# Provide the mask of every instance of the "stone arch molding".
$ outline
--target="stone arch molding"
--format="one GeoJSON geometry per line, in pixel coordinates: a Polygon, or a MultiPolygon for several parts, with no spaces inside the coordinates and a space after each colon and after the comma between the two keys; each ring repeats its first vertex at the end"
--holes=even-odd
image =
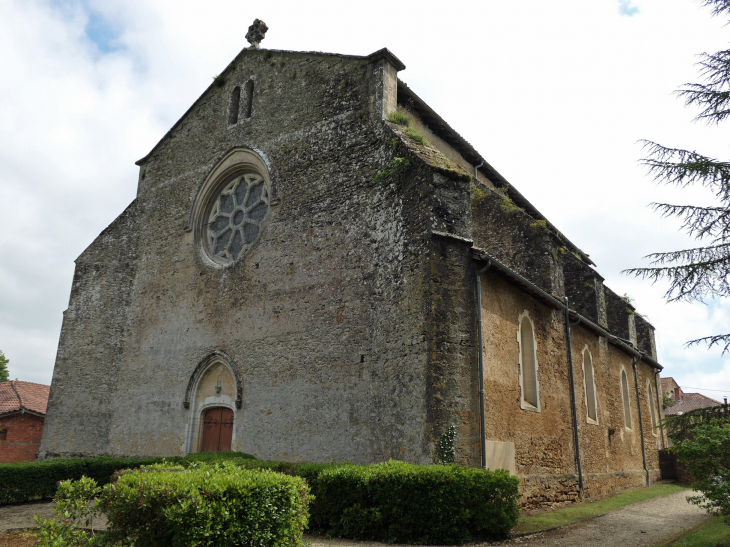
{"type": "Polygon", "coordinates": [[[241,376],[231,358],[223,351],[216,350],[204,358],[196,367],[189,380],[183,405],[187,410],[191,405],[191,399],[194,399],[200,381],[205,372],[214,364],[220,363],[227,367],[235,379],[236,383],[236,392],[235,405],[238,410],[242,405],[242,395],[243,389],[241,376]]]}
{"type": "Polygon", "coordinates": [[[540,413],[541,409],[540,384],[538,375],[539,365],[537,357],[537,342],[534,323],[527,309],[524,309],[522,313],[518,316],[518,324],[517,337],[519,356],[518,355],[519,373],[519,382],[521,395],[520,400],[520,405],[522,409],[540,413]],[[528,402],[526,398],[526,375],[534,375],[535,404],[528,402]],[[529,347],[523,347],[523,322],[526,320],[529,324],[530,333],[529,340],[529,347]]]}
{"type": "MultiPolygon", "coordinates": [[[[198,451],[201,438],[201,425],[204,412],[208,409],[214,407],[223,407],[231,409],[234,415],[234,424],[236,424],[239,417],[242,402],[243,386],[240,374],[232,359],[222,351],[214,351],[203,359],[196,367],[189,380],[183,403],[184,408],[188,410],[188,415],[183,450],[184,454],[198,451]]],[[[233,435],[233,443],[236,439],[236,429],[234,425],[233,435]]]]}
{"type": "Polygon", "coordinates": [[[624,430],[631,432],[633,429],[632,423],[633,419],[633,415],[631,407],[631,392],[628,380],[629,376],[624,365],[622,364],[619,371],[619,385],[621,393],[622,406],[622,410],[624,422],[624,430]]]}
{"type": "MultiPolygon", "coordinates": [[[[219,268],[227,266],[243,258],[258,241],[271,208],[279,204],[278,191],[270,176],[270,164],[264,154],[255,149],[239,147],[230,150],[222,156],[208,174],[196,193],[185,230],[191,231],[201,256],[208,265],[219,268]],[[221,192],[231,181],[243,175],[248,179],[249,175],[254,175],[257,181],[250,184],[262,184],[258,189],[263,188],[263,200],[258,202],[266,205],[267,211],[264,219],[258,216],[253,221],[258,227],[254,228],[258,234],[253,242],[249,242],[244,251],[231,260],[220,260],[212,254],[209,245],[215,245],[206,241],[211,212],[211,204],[216,203],[221,192]]],[[[211,227],[216,225],[212,222],[211,227]]]]}
{"type": "Polygon", "coordinates": [[[584,396],[584,400],[586,412],[586,420],[588,424],[599,425],[599,404],[595,382],[595,367],[591,350],[586,343],[581,352],[583,378],[584,396]],[[591,409],[589,399],[592,397],[594,417],[590,417],[591,409]],[[586,360],[586,353],[588,356],[588,360],[586,360]]]}

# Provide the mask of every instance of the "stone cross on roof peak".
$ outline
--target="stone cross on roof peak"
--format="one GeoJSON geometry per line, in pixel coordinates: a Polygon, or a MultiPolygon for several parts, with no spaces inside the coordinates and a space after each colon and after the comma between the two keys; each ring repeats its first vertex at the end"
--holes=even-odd
{"type": "Polygon", "coordinates": [[[256,18],[254,22],[249,28],[246,37],[247,41],[251,44],[251,49],[259,49],[261,40],[263,40],[268,29],[267,25],[262,21],[256,18]]]}

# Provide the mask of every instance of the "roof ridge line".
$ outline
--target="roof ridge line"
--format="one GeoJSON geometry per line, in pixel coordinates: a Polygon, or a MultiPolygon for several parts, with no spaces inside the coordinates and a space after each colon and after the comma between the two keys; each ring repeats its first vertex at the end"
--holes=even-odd
{"type": "Polygon", "coordinates": [[[12,391],[13,391],[18,399],[20,408],[22,410],[26,410],[25,406],[24,406],[22,398],[20,394],[15,386],[15,382],[18,380],[15,381],[11,380],[10,383],[12,391]]]}

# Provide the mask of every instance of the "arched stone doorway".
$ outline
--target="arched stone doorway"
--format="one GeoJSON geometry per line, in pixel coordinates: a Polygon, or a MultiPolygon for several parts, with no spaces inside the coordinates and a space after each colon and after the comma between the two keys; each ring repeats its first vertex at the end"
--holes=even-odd
{"type": "Polygon", "coordinates": [[[190,379],[184,403],[185,408],[189,409],[189,416],[185,438],[184,454],[195,452],[215,452],[231,450],[235,445],[235,425],[241,406],[242,385],[237,370],[227,356],[221,352],[213,352],[197,366],[190,379]]]}

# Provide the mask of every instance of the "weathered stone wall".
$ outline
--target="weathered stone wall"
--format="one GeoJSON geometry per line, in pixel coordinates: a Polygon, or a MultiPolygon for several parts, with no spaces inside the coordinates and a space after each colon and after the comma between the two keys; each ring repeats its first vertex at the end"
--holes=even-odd
{"type": "Polygon", "coordinates": [[[607,320],[608,330],[615,335],[624,339],[629,340],[632,334],[629,327],[629,311],[633,312],[633,307],[625,300],[609,288],[604,286],[604,292],[606,301],[607,313],[607,320]]]}
{"type": "Polygon", "coordinates": [[[470,248],[462,241],[438,236],[433,239],[430,252],[430,291],[425,312],[428,318],[427,333],[429,351],[428,358],[427,410],[431,438],[437,440],[452,425],[457,429],[456,444],[457,462],[463,465],[475,467],[480,465],[480,433],[478,392],[477,345],[475,337],[476,309],[474,285],[475,280],[470,248]]]}
{"type": "MultiPolygon", "coordinates": [[[[575,500],[578,492],[569,377],[563,312],[546,306],[494,273],[487,272],[483,278],[482,304],[483,322],[487,439],[515,443],[517,473],[522,479],[522,503],[524,508],[538,508],[575,500]],[[535,324],[541,411],[523,410],[520,404],[520,381],[518,333],[518,316],[526,310],[535,324]]],[[[631,356],[588,329],[579,325],[572,328],[572,344],[580,447],[586,495],[590,497],[600,497],[611,491],[646,484],[642,453],[638,407],[641,403],[648,467],[653,478],[659,475],[658,449],[661,438],[652,434],[646,381],[653,377],[653,369],[644,363],[638,363],[640,403],[636,400],[631,356]],[[587,418],[583,354],[586,348],[592,356],[598,415],[597,423],[587,418]],[[632,420],[629,428],[624,426],[620,378],[621,365],[627,370],[632,420]]],[[[478,460],[478,447],[472,457],[478,460]]]]}
{"type": "Polygon", "coordinates": [[[137,199],[82,253],[77,260],[68,308],[65,312],[50,392],[40,453],[42,458],[48,452],[70,456],[107,453],[110,427],[113,420],[112,406],[120,369],[125,358],[125,339],[130,333],[130,307],[133,302],[132,293],[138,259],[139,221],[143,208],[137,199]]]}
{"type": "Polygon", "coordinates": [[[605,303],[603,299],[603,278],[592,268],[578,258],[569,253],[565,253],[561,256],[563,269],[565,289],[565,294],[569,299],[569,307],[599,325],[606,326],[606,318],[605,303]]]}
{"type": "Polygon", "coordinates": [[[637,313],[635,313],[634,321],[637,338],[637,345],[638,349],[647,353],[656,359],[656,347],[654,333],[654,327],[643,317],[637,313]]]}
{"type": "Polygon", "coordinates": [[[501,192],[479,183],[476,188],[472,209],[472,237],[475,246],[484,250],[544,290],[557,296],[561,299],[564,294],[563,272],[559,259],[560,252],[545,224],[537,221],[525,211],[518,207],[501,192]]]}
{"type": "MultiPolygon", "coordinates": [[[[266,459],[368,463],[393,458],[419,463],[434,463],[438,438],[451,425],[456,425],[458,462],[475,467],[480,461],[475,281],[472,242],[560,300],[567,294],[580,312],[623,337],[633,336],[642,348],[653,335],[649,325],[630,318],[624,301],[603,286],[600,275],[571,255],[556,235],[490,184],[470,181],[467,160],[418,119],[414,120],[438,149],[416,144],[383,118],[396,106],[397,67],[387,55],[364,57],[244,50],[222,74],[222,86],[212,85],[140,164],[137,200],[79,257],[69,307],[65,315],[40,457],[75,455],[176,455],[195,449],[200,408],[209,400],[234,409],[233,448],[266,459]],[[272,201],[261,236],[245,258],[227,267],[216,267],[202,257],[190,215],[202,186],[225,155],[240,148],[258,154],[267,167],[272,201]],[[231,96],[235,86],[248,91],[252,80],[251,115],[231,116],[231,96]],[[219,387],[200,367],[216,355],[225,356],[227,386],[219,387]]],[[[515,472],[521,477],[523,507],[535,508],[573,501],[578,496],[564,316],[490,270],[482,280],[487,439],[514,446],[515,472]],[[521,408],[517,318],[526,311],[535,326],[540,403],[538,412],[521,408]]],[[[579,433],[588,496],[644,483],[638,408],[641,403],[649,470],[657,475],[656,438],[651,433],[646,382],[654,377],[650,366],[639,362],[639,402],[634,391],[632,357],[581,325],[572,329],[579,433]],[[582,361],[584,347],[593,355],[599,423],[587,421],[582,361]],[[628,373],[633,423],[624,428],[620,381],[621,365],[628,373]]]]}
{"type": "Polygon", "coordinates": [[[234,448],[268,459],[371,462],[395,457],[425,464],[434,460],[427,405],[435,392],[428,376],[429,341],[426,314],[430,309],[429,257],[432,202],[448,203],[449,181],[415,161],[410,173],[373,180],[400,151],[373,100],[375,66],[368,60],[335,56],[244,51],[224,74],[225,86],[210,88],[141,165],[138,199],[79,259],[74,291],[64,327],[48,413],[56,420],[43,439],[44,456],[76,454],[172,455],[182,453],[189,410],[183,407],[186,387],[197,364],[217,349],[228,354],[243,380],[242,405],[236,416],[234,448]],[[224,153],[238,145],[258,151],[269,165],[274,197],[281,201],[273,207],[258,243],[245,259],[227,268],[211,268],[201,258],[191,232],[186,229],[193,201],[204,178],[224,153]],[[252,117],[228,125],[228,104],[231,88],[251,79],[255,80],[252,117]],[[102,386],[90,394],[89,386],[102,386]]]}
{"type": "MultiPolygon", "coordinates": [[[[474,166],[468,161],[450,144],[445,140],[439,132],[434,130],[420,118],[409,98],[402,92],[407,86],[402,82],[398,82],[398,109],[408,114],[411,119],[413,129],[425,137],[431,147],[438,150],[448,160],[470,175],[474,175],[474,166]]],[[[485,185],[489,188],[494,189],[495,185],[484,174],[477,170],[477,177],[479,182],[485,185]]]]}

